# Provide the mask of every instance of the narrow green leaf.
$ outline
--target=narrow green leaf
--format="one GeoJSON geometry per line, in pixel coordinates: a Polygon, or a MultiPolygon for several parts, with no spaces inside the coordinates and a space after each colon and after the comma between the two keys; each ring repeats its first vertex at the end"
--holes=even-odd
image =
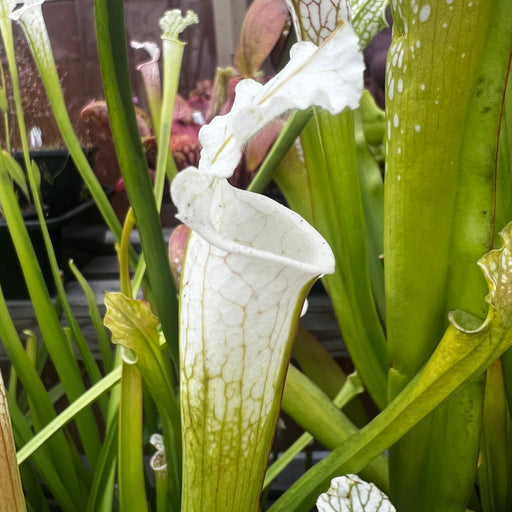
{"type": "Polygon", "coordinates": [[[297,143],[292,145],[281,161],[273,176],[274,180],[283,194],[287,203],[294,211],[298,211],[308,222],[312,223],[312,200],[308,182],[307,175],[303,159],[302,147],[297,143]]]}
{"type": "Polygon", "coordinates": [[[121,369],[118,367],[100,381],[86,391],[82,395],[42,429],[25,445],[18,452],[17,457],[19,465],[29,457],[44,443],[72,419],[81,411],[87,408],[99,398],[104,393],[119,382],[121,375],[121,369]]]}
{"type": "Polygon", "coordinates": [[[26,198],[30,200],[30,195],[26,176],[18,162],[14,158],[11,154],[5,151],[2,151],[3,158],[5,167],[11,178],[21,190],[26,198]]]}
{"type": "Polygon", "coordinates": [[[43,490],[41,479],[38,477],[34,467],[30,465],[26,464],[19,467],[21,478],[23,483],[23,487],[25,495],[25,500],[29,511],[36,510],[40,510],[40,512],[51,512],[48,502],[43,490]]]}
{"type": "Polygon", "coordinates": [[[169,464],[170,494],[175,505],[179,504],[181,472],[181,429],[179,408],[172,383],[172,377],[170,371],[170,359],[165,355],[166,345],[161,345],[161,339],[158,329],[158,319],[151,311],[148,303],[129,298],[120,293],[107,293],[105,299],[107,311],[105,318],[105,324],[112,332],[112,341],[119,344],[133,352],[136,356],[135,365],[140,371],[159,410],[162,419],[166,444],[167,457],[169,464]]]}
{"type": "MultiPolygon", "coordinates": [[[[333,357],[323,345],[309,332],[303,328],[299,327],[295,339],[293,349],[293,355],[304,374],[309,378],[328,396],[332,399],[336,397],[342,387],[346,382],[347,377],[333,357]]],[[[345,413],[358,426],[362,426],[368,422],[368,417],[361,401],[356,399],[347,404],[344,408],[345,413]]]]}
{"type": "Polygon", "coordinates": [[[142,378],[138,369],[130,363],[122,363],[121,390],[119,408],[118,464],[118,479],[120,510],[137,510],[143,512],[148,512],[144,475],[142,437],[143,432],[142,405],[142,378]]]}
{"type": "MultiPolygon", "coordinates": [[[[63,435],[61,440],[57,443],[48,442],[48,446],[44,446],[31,456],[31,460],[45,484],[53,496],[57,501],[60,508],[65,512],[76,512],[82,509],[81,494],[75,494],[68,482],[77,476],[73,469],[67,474],[61,472],[60,468],[62,463],[59,458],[66,454],[67,442],[63,435]]],[[[26,443],[32,438],[33,433],[28,425],[24,416],[17,406],[16,402],[10,402],[9,407],[16,441],[18,445],[26,443]]]]}
{"type": "Polygon", "coordinates": [[[88,501],[86,509],[87,512],[110,512],[114,509],[113,504],[113,500],[115,492],[115,482],[117,459],[117,448],[118,420],[117,415],[114,415],[108,425],[98,461],[89,490],[88,501]]]}
{"type": "Polygon", "coordinates": [[[314,336],[314,335],[302,327],[299,327],[296,334],[293,349],[293,356],[303,373],[315,383],[329,398],[333,399],[337,394],[346,381],[346,377],[343,371],[328,351],[314,336]]]}
{"type": "MultiPolygon", "coordinates": [[[[121,231],[121,227],[116,215],[87,158],[83,151],[70,119],[64,98],[49,38],[43,16],[41,6],[42,2],[27,3],[13,13],[13,18],[20,21],[38,69],[63,140],[70,152],[71,156],[77,167],[107,225],[119,241],[121,231]]],[[[21,131],[25,131],[24,123],[18,118],[21,131]]],[[[136,260],[135,253],[131,252],[132,260],[136,260]]],[[[24,143],[26,147],[26,135],[24,143]]],[[[24,152],[28,153],[28,147],[24,152]]]]}
{"type": "MultiPolygon", "coordinates": [[[[326,112],[315,112],[314,118],[304,129],[301,138],[303,148],[307,182],[311,203],[290,203],[291,207],[312,223],[331,245],[336,259],[336,274],[322,278],[331,299],[344,340],[364,383],[375,402],[382,408],[386,404],[387,352],[383,331],[374,303],[367,264],[365,224],[357,164],[352,113],[343,113],[333,118],[326,112]]],[[[296,182],[288,180],[291,188],[301,184],[302,180],[299,174],[296,182]]],[[[297,192],[293,197],[283,188],[286,198],[300,197],[297,192]]]]}
{"type": "MultiPolygon", "coordinates": [[[[0,339],[11,363],[16,370],[18,377],[31,401],[32,409],[32,420],[35,427],[39,428],[53,420],[56,414],[52,404],[42,382],[26,352],[18,336],[0,288],[0,339]]],[[[46,456],[54,459],[48,464],[42,464],[46,470],[50,467],[60,475],[64,486],[79,499],[80,495],[78,479],[74,469],[69,448],[64,435],[62,433],[49,443],[46,456]]],[[[24,443],[33,436],[28,426],[24,423],[28,432],[24,439],[24,443]]],[[[47,481],[50,477],[43,470],[40,475],[47,481]]],[[[23,423],[26,420],[22,417],[23,423]]]]}
{"type": "MultiPolygon", "coordinates": [[[[347,439],[358,432],[357,428],[339,409],[348,396],[351,396],[361,383],[356,379],[351,378],[347,386],[342,387],[341,394],[334,403],[324,394],[303,374],[293,367],[289,366],[286,383],[283,395],[282,408],[288,415],[326,448],[332,450],[343,444],[347,439]]],[[[361,475],[365,478],[375,482],[386,491],[389,487],[387,461],[384,456],[376,457],[374,461],[369,461],[361,468],[361,475]]]]}
{"type": "MultiPolygon", "coordinates": [[[[366,118],[366,123],[380,124],[380,114],[384,114],[369,97],[369,93],[364,91],[360,110],[355,112],[355,132],[359,178],[366,230],[366,241],[368,268],[374,299],[381,321],[385,321],[384,268],[382,259],[384,250],[383,246],[384,228],[384,185],[380,167],[370,151],[367,141],[369,128],[365,125],[365,116],[368,116],[370,109],[362,106],[370,104],[377,113],[374,120],[370,121],[366,118]]],[[[375,141],[379,141],[379,135],[373,135],[375,141]]],[[[381,128],[377,127],[374,131],[379,132],[381,128]]],[[[382,137],[379,143],[382,147],[382,137]]]]}
{"type": "Polygon", "coordinates": [[[158,311],[164,334],[169,345],[175,366],[178,367],[178,309],[177,298],[161,228],[160,221],[142,147],[134,113],[127,55],[126,51],[123,4],[122,0],[95,0],[95,15],[100,65],[113,135],[119,162],[132,208],[134,212],[147,265],[147,275],[149,287],[158,311]]]}
{"type": "MultiPolygon", "coordinates": [[[[1,160],[0,165],[0,199],[11,236],[19,258],[37,321],[57,372],[66,390],[67,395],[70,401],[77,399],[85,390],[76,358],[72,352],[57,315],[46,285],[15,196],[10,179],[1,160]]],[[[91,411],[85,411],[77,416],[77,424],[85,450],[93,466],[99,447],[99,436],[98,427],[91,411]]]]}
{"type": "MultiPolygon", "coordinates": [[[[40,226],[40,232],[43,238],[46,253],[56,288],[59,302],[64,312],[74,341],[79,351],[87,371],[92,382],[98,381],[101,376],[100,371],[96,362],[75,317],[66,294],[64,288],[57,259],[48,228],[45,222],[45,215],[42,206],[40,194],[40,182],[41,178],[39,168],[33,159],[27,173],[32,195],[40,226]]],[[[9,167],[9,159],[14,161],[10,155],[3,155],[6,167],[9,167]]],[[[83,444],[87,447],[87,441],[83,444]]],[[[67,337],[71,340],[70,336],[67,337]]]]}
{"type": "Polygon", "coordinates": [[[113,369],[113,362],[112,345],[108,335],[103,324],[103,320],[98,306],[95,294],[87,281],[71,259],[68,263],[70,268],[85,294],[87,300],[89,316],[92,322],[96,335],[100,349],[103,366],[106,372],[108,372],[113,369]]]}
{"type": "Polygon", "coordinates": [[[0,110],[5,114],[9,112],[9,107],[7,97],[6,89],[2,86],[0,89],[0,110]]]}
{"type": "Polygon", "coordinates": [[[35,160],[31,160],[31,175],[32,179],[34,182],[34,186],[35,190],[40,191],[41,183],[41,175],[40,170],[35,160]]]}
{"type": "MultiPolygon", "coordinates": [[[[6,3],[2,8],[2,12],[0,18],[0,31],[5,52],[12,88],[12,93],[15,110],[17,125],[17,129],[21,140],[25,163],[28,169],[30,162],[26,127],[23,112],[21,101],[21,95],[15,51],[12,24],[12,22],[9,16],[15,5],[6,3]]],[[[7,141],[6,145],[6,149],[10,150],[10,142],[8,137],[6,136],[7,141]]],[[[5,80],[2,66],[2,83],[5,87],[5,80]]],[[[9,134],[9,130],[6,130],[5,134],[9,134]]],[[[6,120],[6,129],[8,122],[7,117],[6,120]]]]}
{"type": "Polygon", "coordinates": [[[254,178],[249,185],[248,190],[261,193],[272,180],[275,172],[277,168],[305,126],[309,122],[314,112],[310,109],[305,111],[296,111],[292,114],[276,140],[254,178]]]}
{"type": "MultiPolygon", "coordinates": [[[[309,445],[314,438],[309,432],[304,432],[268,469],[265,475],[263,489],[266,489],[270,484],[290,463],[294,458],[309,445]]],[[[344,408],[348,402],[363,391],[362,383],[356,373],[349,375],[343,386],[332,402],[339,408],[344,408]]],[[[292,384],[287,385],[293,387],[294,376],[290,376],[292,372],[297,372],[294,368],[290,366],[288,375],[292,384]]],[[[385,461],[382,459],[382,481],[386,481],[385,461]]],[[[298,382],[308,382],[304,379],[297,379],[298,382]]],[[[326,422],[326,418],[322,418],[322,422],[326,422]]],[[[287,393],[285,383],[285,394],[287,393]]],[[[370,468],[367,474],[370,475],[370,468]]],[[[375,477],[375,473],[371,476],[375,477]]]]}

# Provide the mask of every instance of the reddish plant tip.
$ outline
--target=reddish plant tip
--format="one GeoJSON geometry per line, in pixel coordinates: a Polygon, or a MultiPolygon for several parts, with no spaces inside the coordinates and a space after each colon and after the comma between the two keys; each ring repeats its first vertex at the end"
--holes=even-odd
{"type": "Polygon", "coordinates": [[[169,240],[169,258],[171,269],[177,289],[179,286],[184,258],[190,230],[186,225],[180,223],[173,231],[169,240]]]}

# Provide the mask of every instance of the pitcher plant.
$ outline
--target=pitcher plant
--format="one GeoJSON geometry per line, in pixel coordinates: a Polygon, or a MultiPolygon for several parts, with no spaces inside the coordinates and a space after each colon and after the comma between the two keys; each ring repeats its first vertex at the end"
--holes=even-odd
{"type": "MultiPolygon", "coordinates": [[[[63,138],[117,243],[120,292],[106,290],[104,319],[88,283],[72,261],[70,266],[86,295],[102,361],[94,357],[69,304],[48,236],[47,246],[58,291],[58,306],[50,298],[21,216],[13,184],[35,197],[41,223],[46,223],[38,200],[38,171],[25,150],[28,178],[11,161],[8,140],[0,157],[0,203],[20,259],[40,330],[20,337],[0,288],[0,339],[11,365],[6,387],[0,389],[1,483],[6,499],[0,510],[49,510],[48,495],[65,511],[309,511],[316,505],[319,512],[376,511],[508,512],[512,505],[511,383],[512,307],[512,201],[512,93],[509,76],[512,51],[512,9],[505,0],[384,1],[254,0],[247,11],[232,69],[219,71],[208,122],[199,131],[200,156],[197,166],[178,171],[168,145],[184,47],[179,34],[199,20],[193,12],[169,11],[161,17],[162,42],[131,43],[150,52],[151,59],[142,66],[157,148],[155,180],[151,182],[133,105],[122,0],[94,0],[95,25],[103,87],[116,154],[131,207],[121,226],[83,154],[67,113],[40,0],[0,3],[0,27],[7,65],[2,71],[1,109],[7,73],[16,99],[19,95],[11,22],[20,21],[63,138]],[[307,315],[309,291],[318,278],[325,289],[354,373],[347,376],[336,359],[301,324],[300,315],[307,315]],[[364,88],[365,49],[386,25],[386,8],[393,28],[385,66],[384,111],[364,88]],[[313,439],[330,452],[271,502],[266,495],[273,481],[313,439]],[[304,431],[276,460],[269,461],[278,422],[284,412],[304,431]],[[158,217],[167,180],[179,222],[167,248],[158,217]],[[55,368],[59,383],[47,391],[40,374],[47,363],[55,368]],[[270,77],[260,71],[271,52],[280,59],[270,77]],[[282,191],[284,205],[264,194],[271,181],[282,191]],[[130,247],[130,232],[138,229],[142,251],[130,247]]],[[[15,100],[21,140],[28,140],[20,102],[15,100]]]]}

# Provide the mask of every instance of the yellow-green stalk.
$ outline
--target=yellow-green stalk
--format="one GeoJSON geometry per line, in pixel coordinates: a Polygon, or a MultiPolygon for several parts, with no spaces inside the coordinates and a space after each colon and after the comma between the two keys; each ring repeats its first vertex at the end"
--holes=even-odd
{"type": "MultiPolygon", "coordinates": [[[[388,55],[386,80],[387,140],[385,190],[385,231],[386,321],[390,362],[389,397],[394,398],[423,365],[438,344],[448,323],[448,313],[455,309],[463,309],[480,318],[486,317],[485,283],[476,266],[477,259],[493,246],[494,230],[495,157],[501,106],[509,60],[511,31],[510,10],[503,1],[403,2],[394,0],[391,6],[394,19],[392,44],[388,55]]],[[[463,509],[473,490],[479,446],[483,390],[481,383],[472,382],[403,438],[390,452],[391,499],[400,511],[454,511],[463,509]]]]}
{"type": "MultiPolygon", "coordinates": [[[[186,16],[182,17],[180,10],[170,10],[161,18],[159,23],[162,30],[163,76],[163,98],[160,97],[160,84],[156,82],[158,63],[152,61],[146,65],[155,68],[152,72],[146,68],[144,81],[149,102],[157,139],[157,158],[155,174],[154,193],[158,211],[160,212],[166,175],[170,182],[178,172],[172,154],[169,156],[169,150],[172,122],[176,95],[178,91],[179,80],[182,58],[185,44],[179,39],[179,35],[189,26],[199,21],[196,14],[191,11],[187,11],[186,16]]],[[[134,278],[134,289],[138,289],[145,269],[145,260],[141,259],[137,268],[134,278]]]]}

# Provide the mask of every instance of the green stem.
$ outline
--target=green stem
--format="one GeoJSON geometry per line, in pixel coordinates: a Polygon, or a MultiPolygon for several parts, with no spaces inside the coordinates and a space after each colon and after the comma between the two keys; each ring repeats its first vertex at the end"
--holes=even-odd
{"type": "MultiPolygon", "coordinates": [[[[303,420],[312,426],[311,430],[315,432],[326,448],[333,449],[345,439],[357,431],[356,427],[344,419],[340,421],[341,415],[337,418],[332,417],[328,418],[331,406],[322,407],[320,414],[312,414],[307,404],[310,396],[315,407],[320,402],[327,404],[324,396],[318,393],[308,380],[297,371],[294,367],[290,366],[288,372],[283,398],[282,409],[303,427],[303,420]],[[300,394],[302,406],[298,408],[296,399],[300,394]],[[326,439],[330,437],[337,438],[337,442],[330,442],[326,439]],[[307,416],[315,418],[313,422],[307,421],[307,416]]],[[[266,489],[270,484],[287,466],[315,437],[308,431],[300,436],[268,469],[266,473],[263,488],[266,489]]],[[[351,374],[332,402],[337,408],[342,409],[346,404],[363,391],[360,380],[356,374],[351,374]]],[[[386,459],[382,457],[361,473],[362,477],[376,483],[381,490],[385,491],[388,487],[386,459]]]]}
{"type": "MultiPolygon", "coordinates": [[[[419,18],[412,5],[394,9],[394,38],[390,49],[387,81],[390,85],[386,104],[388,120],[387,168],[385,183],[385,261],[387,328],[390,359],[389,394],[392,399],[417,372],[436,347],[447,325],[449,311],[463,309],[482,319],[487,311],[485,282],[476,265],[477,260],[492,246],[494,234],[495,184],[495,164],[501,107],[509,62],[512,18],[503,0],[475,4],[471,14],[465,2],[440,3],[434,13],[423,9],[424,22],[414,23],[419,18]],[[404,40],[417,41],[417,45],[406,44],[404,40]]],[[[404,437],[390,452],[391,499],[398,509],[451,511],[466,504],[473,490],[480,441],[482,385],[473,382],[404,437]],[[430,442],[441,437],[447,440],[445,444],[430,442]]]]}
{"type": "MultiPolygon", "coordinates": [[[[74,401],[83,393],[85,388],[80,376],[80,370],[59,321],[46,285],[19,208],[12,184],[2,161],[0,165],[0,199],[9,229],[22,269],[37,320],[57,372],[70,401],[74,401]]],[[[93,467],[100,446],[98,428],[91,411],[84,411],[76,420],[84,448],[93,467]]]]}
{"type": "MultiPolygon", "coordinates": [[[[12,87],[12,91],[16,115],[24,160],[27,171],[31,168],[26,128],[22,107],[20,86],[15,54],[12,27],[12,21],[3,15],[0,19],[0,31],[5,50],[12,87]]],[[[9,132],[6,132],[6,140],[9,140],[9,132]]]]}
{"type": "Polygon", "coordinates": [[[168,495],[168,479],[166,474],[164,474],[160,471],[155,471],[156,491],[156,512],[169,512],[167,497],[168,495]]]}
{"type": "Polygon", "coordinates": [[[509,484],[512,472],[512,447],[511,440],[512,432],[510,415],[505,394],[502,363],[498,358],[490,367],[487,372],[484,405],[484,411],[480,452],[480,461],[478,471],[479,491],[483,512],[489,512],[510,510],[512,506],[512,490],[509,484]]]}
{"type": "Polygon", "coordinates": [[[262,193],[271,181],[274,173],[282,160],[313,115],[313,109],[302,111],[298,110],[293,112],[272,147],[247,189],[253,192],[262,193]]]}
{"type": "MultiPolygon", "coordinates": [[[[78,169],[106,223],[115,236],[119,240],[121,233],[121,227],[116,215],[103,189],[97,179],[83,151],[68,114],[66,105],[63,95],[58,74],[40,5],[23,6],[13,14],[13,18],[20,20],[47,93],[55,118],[63,139],[78,169]]],[[[132,253],[132,261],[136,262],[136,255],[132,253]]]]}
{"type": "Polygon", "coordinates": [[[36,210],[53,277],[57,290],[59,298],[88,372],[94,383],[100,378],[99,369],[75,319],[65,293],[57,261],[42,208],[39,189],[39,171],[30,160],[26,130],[21,101],[21,94],[15,58],[12,34],[12,28],[10,20],[0,17],[0,28],[6,51],[13,89],[13,93],[18,124],[27,174],[32,196],[36,210]]]}
{"type": "MultiPolygon", "coordinates": [[[[69,487],[64,479],[68,476],[59,472],[59,461],[55,462],[53,458],[58,459],[60,452],[53,452],[49,446],[44,446],[31,456],[31,462],[43,480],[45,485],[50,491],[57,501],[60,508],[65,512],[76,512],[82,510],[83,498],[82,493],[74,494],[73,489],[69,487]]],[[[28,424],[24,415],[19,408],[16,402],[9,402],[9,407],[16,441],[19,446],[28,443],[33,436],[33,432],[28,424]]],[[[63,443],[67,446],[67,442],[64,437],[63,443]]],[[[53,442],[50,438],[48,445],[53,442]]]]}
{"type": "Polygon", "coordinates": [[[136,510],[142,512],[147,511],[147,502],[144,481],[144,476],[142,442],[142,378],[138,369],[132,364],[122,363],[121,394],[119,416],[119,464],[118,468],[119,482],[119,491],[120,511],[127,511],[136,510]]]}
{"type": "Polygon", "coordinates": [[[5,143],[5,150],[10,153],[11,151],[11,147],[9,125],[9,119],[8,108],[9,108],[6,91],[6,85],[5,74],[4,69],[2,64],[0,67],[0,82],[2,90],[2,93],[5,97],[5,105],[6,109],[3,113],[4,121],[5,143]]]}
{"type": "Polygon", "coordinates": [[[142,246],[147,263],[147,277],[151,294],[157,306],[163,331],[169,345],[175,366],[179,365],[177,328],[178,322],[178,307],[175,288],[171,273],[157,209],[137,126],[133,108],[125,43],[126,37],[124,26],[123,2],[119,0],[95,0],[95,14],[100,64],[113,135],[120,166],[139,230],[142,246]]]}
{"type": "Polygon", "coordinates": [[[87,300],[89,317],[93,323],[101,354],[101,358],[104,370],[108,372],[112,370],[114,365],[112,350],[112,345],[104,327],[102,317],[97,302],[96,297],[91,287],[83,275],[78,269],[72,260],[69,260],[69,266],[76,279],[82,288],[87,300]]]}
{"type": "MultiPolygon", "coordinates": [[[[291,365],[288,372],[283,398],[282,409],[327,449],[333,450],[359,431],[355,425],[338,409],[343,406],[361,390],[357,388],[362,385],[354,381],[357,379],[349,379],[340,391],[334,402],[332,401],[303,374],[291,365]]],[[[374,482],[385,492],[389,487],[387,468],[387,461],[384,456],[380,456],[366,467],[362,468],[361,474],[366,479],[374,482]]]]}
{"type": "MultiPolygon", "coordinates": [[[[121,511],[136,510],[143,512],[147,509],[144,476],[142,438],[143,410],[142,376],[131,360],[133,356],[132,351],[122,347],[123,356],[119,410],[119,464],[118,468],[119,482],[119,495],[121,511]]],[[[128,251],[130,234],[136,224],[131,207],[127,214],[118,251],[120,267],[120,274],[121,292],[125,295],[131,297],[132,293],[128,260],[128,251]]]]}
{"type": "Polygon", "coordinates": [[[311,198],[311,217],[313,224],[331,245],[336,258],[336,273],[323,277],[323,282],[331,299],[338,322],[349,352],[367,389],[379,408],[383,408],[386,402],[387,360],[387,348],[383,330],[373,298],[367,262],[366,230],[357,163],[357,149],[355,143],[353,113],[347,112],[334,117],[325,112],[315,112],[314,119],[306,127],[301,136],[307,169],[307,177],[311,198]]]}
{"type": "Polygon", "coordinates": [[[79,399],[69,406],[42,429],[26,444],[17,452],[17,458],[18,464],[22,464],[27,459],[54,435],[75,417],[77,413],[87,408],[112,387],[118,383],[121,377],[121,368],[118,367],[98,382],[83,394],[79,399]]]}
{"type": "MultiPolygon", "coordinates": [[[[166,12],[160,23],[163,32],[162,36],[163,54],[163,98],[160,102],[158,95],[159,91],[146,88],[154,121],[158,147],[155,175],[154,193],[158,210],[160,213],[166,176],[170,183],[178,171],[172,153],[169,158],[169,145],[175,101],[178,90],[180,71],[185,43],[179,40],[178,37],[182,30],[192,23],[197,23],[197,16],[188,10],[186,18],[182,18],[180,9],[166,12]],[[158,115],[155,114],[158,106],[158,111],[158,115]]],[[[139,289],[146,267],[145,257],[141,257],[135,273],[133,285],[135,290],[139,289]]]]}
{"type": "MultiPolygon", "coordinates": [[[[35,178],[35,174],[39,175],[39,172],[34,161],[31,166],[27,171],[29,183],[40,227],[40,231],[43,239],[54,282],[56,287],[59,302],[63,310],[74,340],[76,344],[87,372],[92,382],[95,383],[101,379],[101,372],[89,346],[81,330],[73,312],[64,288],[64,284],[60,274],[59,266],[48,228],[46,224],[45,216],[43,210],[38,186],[39,180],[35,178]]],[[[103,408],[107,403],[103,403],[103,408]]]]}

